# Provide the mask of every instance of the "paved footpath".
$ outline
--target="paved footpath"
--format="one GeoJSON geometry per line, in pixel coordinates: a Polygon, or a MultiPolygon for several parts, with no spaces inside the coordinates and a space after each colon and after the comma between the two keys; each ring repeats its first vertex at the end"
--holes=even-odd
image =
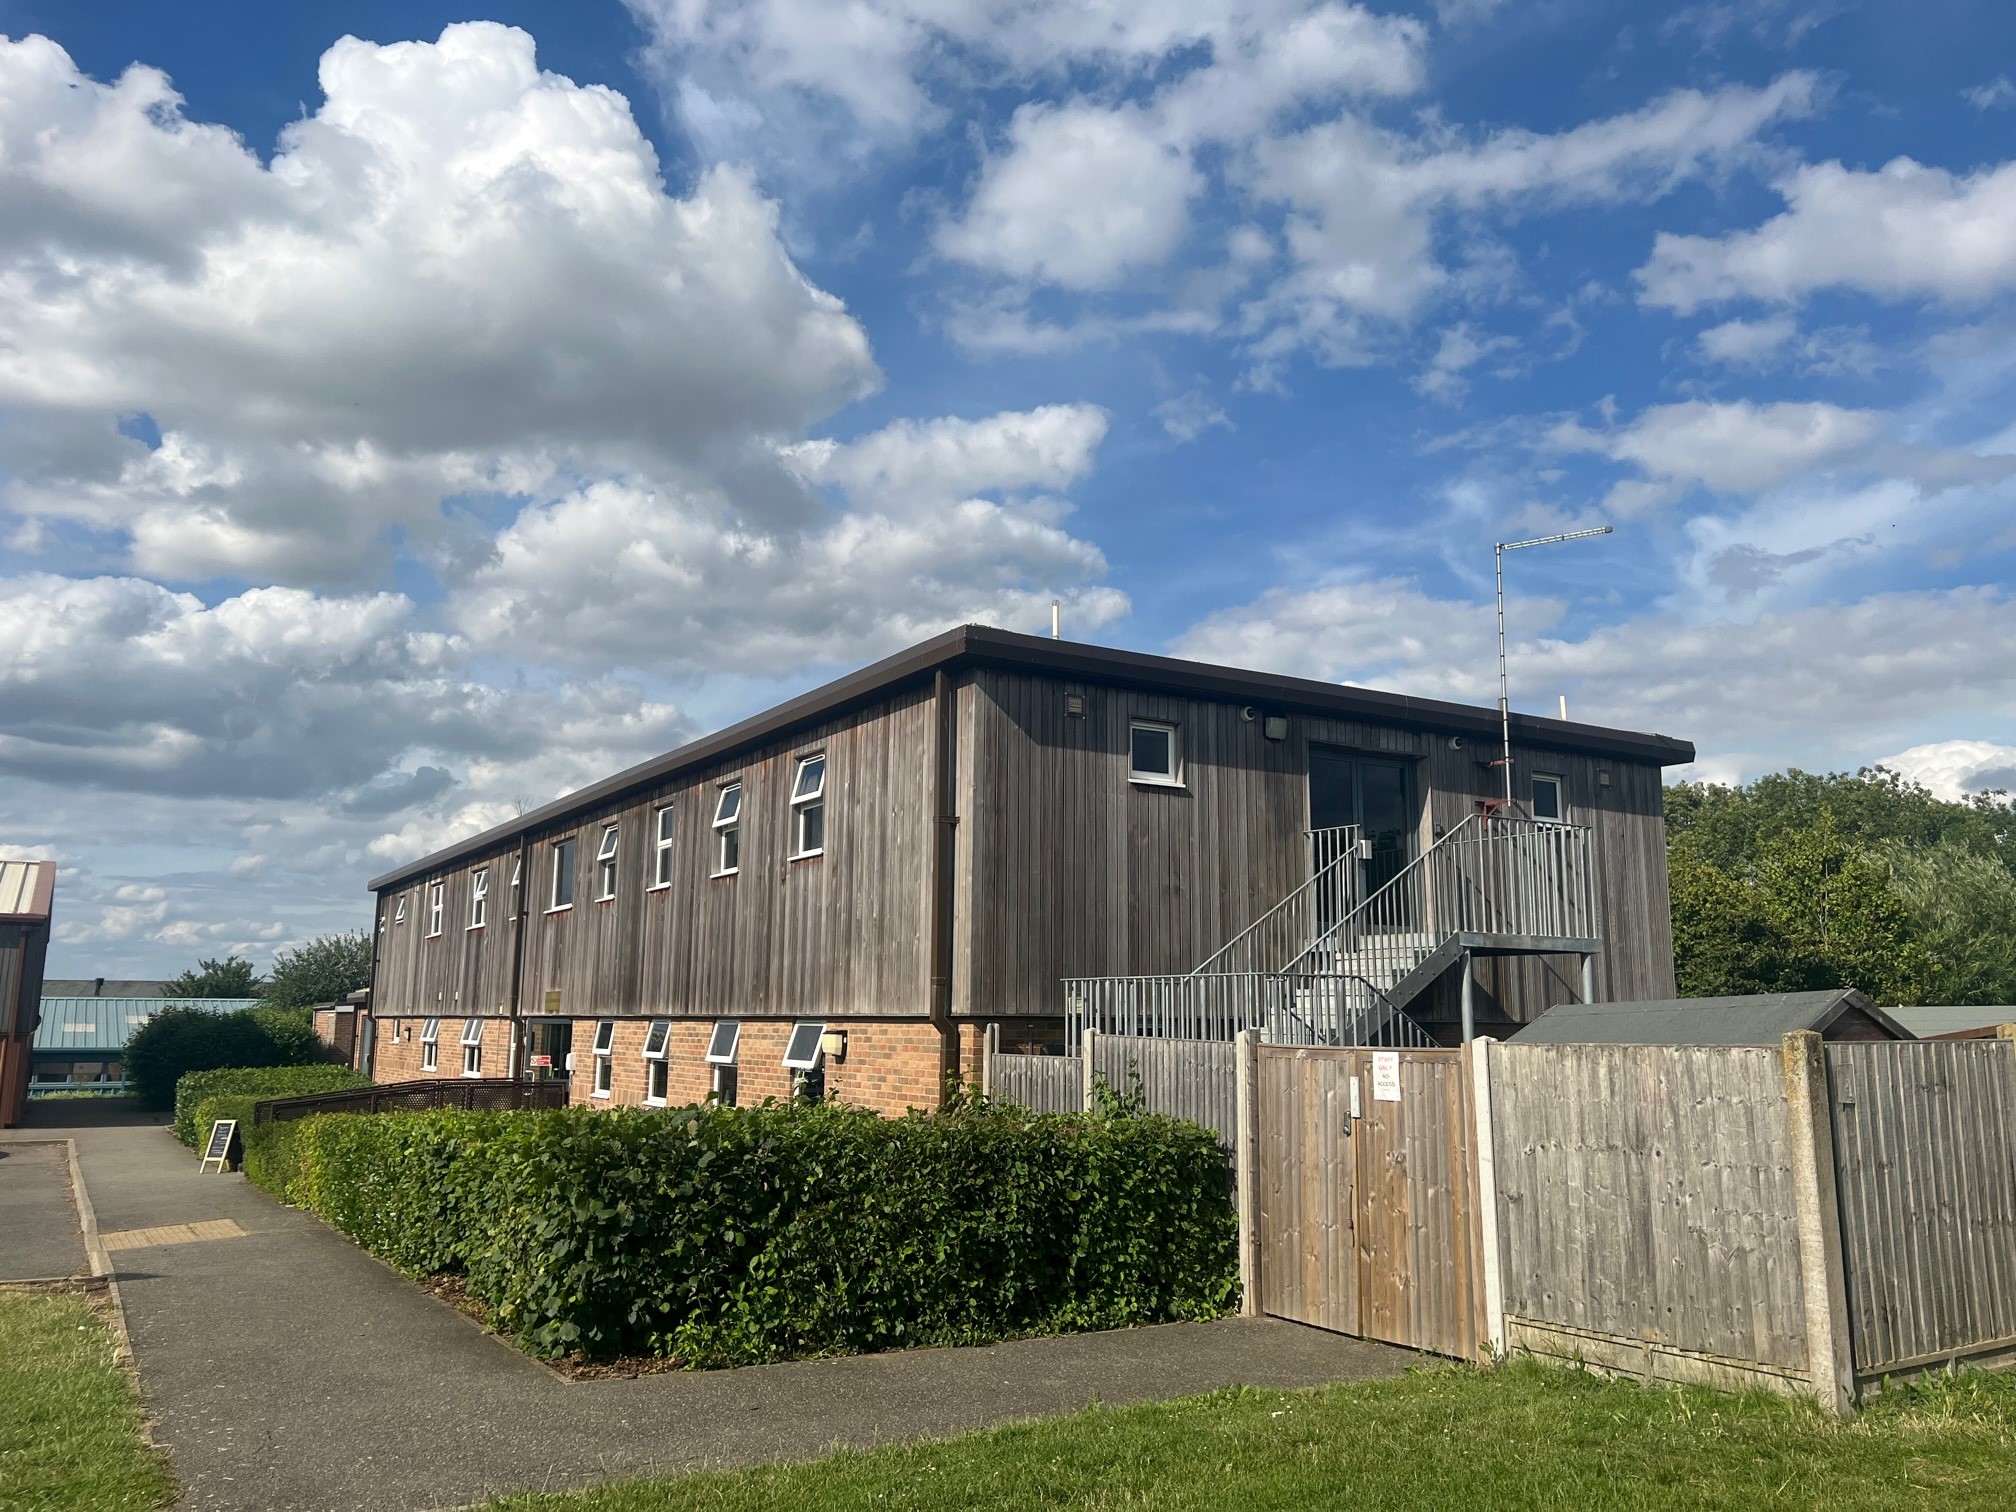
{"type": "Polygon", "coordinates": [[[455,1508],[510,1490],[570,1488],[621,1477],[816,1456],[825,1449],[936,1436],[1083,1407],[1180,1396],[1233,1385],[1293,1387],[1397,1373],[1415,1357],[1385,1347],[1274,1321],[1234,1320],[1020,1342],[570,1384],[410,1284],[314,1218],[276,1204],[237,1175],[198,1174],[198,1162],[159,1122],[73,1104],[44,1104],[21,1137],[73,1137],[124,1301],[144,1400],[183,1489],[183,1508],[264,1511],[455,1508]]]}
{"type": "Polygon", "coordinates": [[[84,1274],[86,1259],[80,1229],[70,1195],[69,1152],[61,1142],[0,1144],[0,1281],[49,1280],[84,1274]]]}

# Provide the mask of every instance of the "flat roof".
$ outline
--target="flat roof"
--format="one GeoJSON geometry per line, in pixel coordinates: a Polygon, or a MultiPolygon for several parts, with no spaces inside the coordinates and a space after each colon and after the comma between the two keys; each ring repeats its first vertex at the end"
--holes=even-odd
{"type": "Polygon", "coordinates": [[[164,1008],[193,1008],[222,1014],[260,1005],[260,999],[166,998],[159,996],[43,996],[40,1001],[40,1018],[32,1042],[32,1052],[43,1056],[69,1052],[84,1055],[120,1052],[137,1029],[164,1008]]]}
{"type": "MultiPolygon", "coordinates": [[[[374,893],[500,847],[506,842],[699,766],[710,765],[798,728],[818,723],[926,681],[942,670],[990,667],[1155,692],[1254,703],[1272,711],[1321,715],[1498,739],[1498,710],[1035,636],[970,624],[951,630],[666,754],[615,774],[498,826],[387,872],[367,884],[374,893]]],[[[1668,767],[1693,761],[1696,749],[1686,740],[1516,713],[1510,717],[1514,738],[1524,744],[1606,754],[1668,767]]]]}

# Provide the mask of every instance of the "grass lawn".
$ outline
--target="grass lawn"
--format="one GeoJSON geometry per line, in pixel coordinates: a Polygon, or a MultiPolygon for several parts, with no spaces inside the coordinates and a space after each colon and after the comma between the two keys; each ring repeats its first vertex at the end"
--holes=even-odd
{"type": "Polygon", "coordinates": [[[1492,1374],[1456,1367],[1419,1370],[1402,1379],[1301,1392],[1232,1391],[1165,1404],[1090,1412],[927,1444],[839,1454],[812,1463],[624,1484],[581,1493],[519,1497],[494,1504],[515,1512],[640,1512],[703,1507],[710,1512],[801,1506],[829,1509],[1078,1508],[1433,1508],[1477,1512],[1523,1507],[1649,1507],[2006,1508],[2016,1505],[2016,1377],[1975,1374],[1879,1400],[1851,1423],[1834,1422],[1797,1403],[1759,1395],[1727,1396],[1701,1389],[1653,1389],[1522,1363],[1492,1374]]]}
{"type": "Polygon", "coordinates": [[[142,1441],[140,1412],[131,1379],[114,1362],[112,1334],[92,1300],[73,1294],[0,1291],[0,1507],[12,1512],[122,1512],[167,1506],[175,1490],[163,1456],[142,1441]]]}

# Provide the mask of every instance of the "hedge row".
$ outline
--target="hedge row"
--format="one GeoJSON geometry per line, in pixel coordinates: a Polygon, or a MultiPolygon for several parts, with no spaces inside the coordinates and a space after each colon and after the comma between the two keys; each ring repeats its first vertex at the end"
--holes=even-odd
{"type": "Polygon", "coordinates": [[[175,1083],[173,1130],[183,1144],[199,1148],[207,1142],[208,1127],[199,1128],[198,1107],[207,1099],[222,1095],[246,1095],[255,1100],[371,1086],[371,1079],[345,1066],[324,1063],[280,1066],[236,1066],[189,1072],[180,1076],[175,1083]]]}
{"type": "Polygon", "coordinates": [[[223,1093],[204,1098],[195,1108],[192,1121],[197,1134],[195,1146],[199,1151],[207,1151],[213,1125],[224,1119],[238,1120],[241,1138],[240,1145],[252,1128],[253,1112],[262,1094],[223,1093]]]}
{"type": "Polygon", "coordinates": [[[269,1067],[328,1062],[328,1051],[315,1037],[308,1013],[260,1007],[221,1013],[174,1005],[153,1014],[132,1036],[123,1055],[125,1078],[139,1107],[164,1111],[174,1105],[178,1083],[186,1073],[220,1068],[269,1067]]]}
{"type": "Polygon", "coordinates": [[[247,1139],[246,1175],[278,1197],[311,1210],[407,1273],[461,1272],[500,1330],[538,1354],[667,1355],[693,1367],[1214,1317],[1237,1301],[1235,1230],[1224,1159],[1211,1134],[1165,1117],[1037,1116],[1015,1108],[967,1108],[894,1120],[830,1104],[764,1108],[334,1115],[265,1127],[247,1139]]]}

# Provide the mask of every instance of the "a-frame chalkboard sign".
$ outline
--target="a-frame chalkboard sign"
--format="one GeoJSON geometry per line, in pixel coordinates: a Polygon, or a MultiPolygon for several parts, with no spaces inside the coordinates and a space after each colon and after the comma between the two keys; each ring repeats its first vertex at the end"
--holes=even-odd
{"type": "Polygon", "coordinates": [[[199,1170],[206,1173],[214,1163],[218,1172],[223,1173],[227,1168],[232,1148],[237,1136],[238,1119],[219,1119],[213,1124],[208,1144],[204,1152],[199,1170]]]}

